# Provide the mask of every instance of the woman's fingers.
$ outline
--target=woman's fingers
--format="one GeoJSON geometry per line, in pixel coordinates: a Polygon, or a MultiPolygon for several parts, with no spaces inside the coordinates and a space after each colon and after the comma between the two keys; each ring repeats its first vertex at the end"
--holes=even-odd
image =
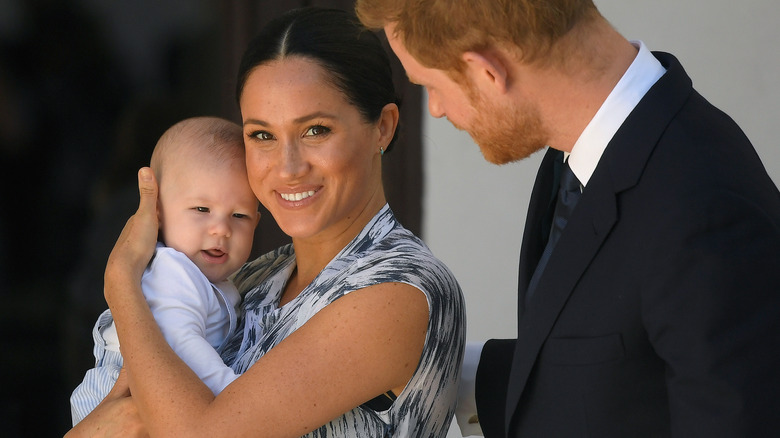
{"type": "Polygon", "coordinates": [[[157,202],[158,198],[158,187],[151,169],[147,167],[140,169],[138,175],[139,193],[140,197],[139,208],[132,219],[135,223],[130,230],[131,232],[127,237],[131,243],[136,243],[135,249],[141,252],[140,256],[144,263],[144,267],[152,255],[157,238],[159,225],[158,220],[157,202]]]}
{"type": "Polygon", "coordinates": [[[140,200],[139,207],[137,214],[153,214],[156,219],[157,215],[157,194],[158,188],[152,171],[149,167],[140,168],[138,175],[140,200]]]}
{"type": "MultiPolygon", "coordinates": [[[[127,222],[118,239],[109,257],[105,274],[106,286],[127,281],[133,282],[140,281],[142,273],[152,256],[157,239],[158,229],[157,200],[158,188],[153,173],[150,168],[141,168],[138,174],[138,179],[140,199],[138,210],[127,222]]],[[[108,286],[106,292],[108,298],[108,286]]]]}

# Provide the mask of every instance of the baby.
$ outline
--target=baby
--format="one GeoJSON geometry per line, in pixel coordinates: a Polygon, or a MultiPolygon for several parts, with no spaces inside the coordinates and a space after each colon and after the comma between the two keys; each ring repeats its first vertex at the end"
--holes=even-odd
{"type": "MultiPolygon", "coordinates": [[[[219,352],[228,335],[236,326],[236,307],[240,300],[239,294],[228,278],[246,262],[250,254],[254,231],[259,219],[258,202],[248,183],[241,127],[231,122],[213,117],[198,117],[184,120],[169,128],[160,138],[152,155],[151,164],[159,185],[158,211],[160,223],[159,241],[153,258],[142,277],[142,289],[161,331],[173,349],[216,395],[237,377],[221,360],[219,352]]],[[[74,426],[100,403],[115,383],[123,363],[116,332],[110,312],[106,310],[99,318],[93,330],[96,367],[87,372],[83,381],[74,391],[70,400],[74,426]]]]}

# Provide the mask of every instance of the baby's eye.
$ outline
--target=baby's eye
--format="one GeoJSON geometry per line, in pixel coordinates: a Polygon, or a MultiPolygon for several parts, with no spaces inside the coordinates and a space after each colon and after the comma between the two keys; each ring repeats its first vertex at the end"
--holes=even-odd
{"type": "Polygon", "coordinates": [[[324,126],[320,125],[315,125],[306,130],[305,136],[317,136],[329,133],[330,129],[324,126]]]}
{"type": "Polygon", "coordinates": [[[200,207],[195,207],[195,210],[199,212],[206,213],[207,213],[211,210],[207,207],[202,207],[198,206],[200,207]]]}
{"type": "Polygon", "coordinates": [[[247,214],[237,213],[233,213],[233,217],[236,218],[241,219],[248,218],[248,216],[247,214]]]}

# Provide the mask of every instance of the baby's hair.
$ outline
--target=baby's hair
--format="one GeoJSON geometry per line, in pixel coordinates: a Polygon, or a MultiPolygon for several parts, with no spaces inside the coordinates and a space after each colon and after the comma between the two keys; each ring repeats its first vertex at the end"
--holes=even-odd
{"type": "Polygon", "coordinates": [[[219,164],[236,160],[244,161],[244,153],[243,134],[240,126],[227,120],[216,117],[195,117],[183,120],[175,124],[165,131],[158,141],[152,154],[150,166],[151,166],[159,183],[161,179],[165,162],[179,154],[198,154],[214,163],[219,164]]]}

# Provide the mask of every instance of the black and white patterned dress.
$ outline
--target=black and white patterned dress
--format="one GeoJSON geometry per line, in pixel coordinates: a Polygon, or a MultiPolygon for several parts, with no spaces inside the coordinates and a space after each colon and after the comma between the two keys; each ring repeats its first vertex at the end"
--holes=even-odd
{"type": "Polygon", "coordinates": [[[376,411],[365,406],[358,407],[307,435],[311,437],[446,437],[454,412],[466,330],[464,302],[460,288],[452,274],[441,261],[435,258],[425,244],[398,223],[389,207],[386,205],[295,299],[280,308],[278,304],[284,287],[295,266],[295,255],[292,245],[284,246],[245,265],[236,276],[235,283],[244,298],[242,305],[243,317],[234,335],[222,354],[223,360],[238,373],[243,373],[268,351],[304,324],[319,311],[337,299],[353,291],[385,282],[405,283],[416,287],[426,295],[429,306],[429,324],[419,366],[404,390],[386,411],[376,411]]]}

